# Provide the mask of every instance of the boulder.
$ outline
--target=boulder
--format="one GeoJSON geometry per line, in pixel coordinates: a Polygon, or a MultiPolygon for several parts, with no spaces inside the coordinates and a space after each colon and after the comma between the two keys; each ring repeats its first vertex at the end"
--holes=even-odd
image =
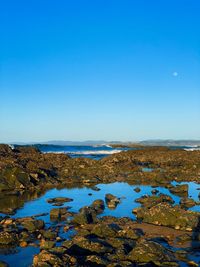
{"type": "Polygon", "coordinates": [[[111,194],[106,194],[105,196],[105,200],[108,207],[109,208],[111,209],[115,209],[118,204],[120,203],[120,199],[115,196],[111,194]]]}
{"type": "Polygon", "coordinates": [[[71,207],[65,207],[63,208],[55,208],[51,209],[50,214],[50,219],[53,221],[65,220],[67,217],[71,215],[72,214],[68,212],[68,209],[71,207]]]}
{"type": "Polygon", "coordinates": [[[188,194],[188,184],[180,184],[182,185],[178,185],[170,187],[170,192],[173,194],[180,196],[186,196],[187,198],[188,194]]]}
{"type": "Polygon", "coordinates": [[[93,209],[95,208],[84,206],[86,207],[81,208],[79,213],[74,216],[73,221],[74,223],[79,224],[87,224],[94,223],[96,220],[96,216],[97,214],[95,210],[93,209]]]}
{"type": "Polygon", "coordinates": [[[44,221],[42,220],[35,220],[31,218],[26,218],[28,219],[24,219],[21,223],[21,224],[24,228],[30,232],[34,232],[38,230],[40,230],[44,228],[44,221]]]}
{"type": "Polygon", "coordinates": [[[178,267],[179,265],[176,261],[176,260],[172,252],[161,245],[159,243],[151,241],[144,240],[142,241],[137,243],[135,247],[131,250],[127,256],[128,259],[134,262],[141,263],[151,263],[156,265],[157,266],[176,266],[178,267]]]}
{"type": "Polygon", "coordinates": [[[3,247],[9,245],[17,245],[18,241],[18,235],[14,232],[3,231],[1,232],[0,233],[0,247],[3,247]]]}
{"type": "Polygon", "coordinates": [[[168,203],[163,202],[149,208],[145,207],[138,208],[132,211],[136,213],[137,219],[141,220],[144,222],[158,225],[167,226],[177,229],[183,230],[190,231],[199,227],[199,213],[190,211],[187,211],[183,209],[178,206],[173,206],[168,203]]]}
{"type": "Polygon", "coordinates": [[[164,194],[158,194],[160,195],[155,195],[151,196],[145,195],[140,198],[139,198],[134,201],[143,204],[141,205],[147,207],[151,207],[162,202],[166,202],[172,204],[174,203],[173,199],[169,196],[164,194]]]}
{"type": "Polygon", "coordinates": [[[90,207],[94,208],[94,209],[98,214],[102,213],[105,208],[105,205],[103,200],[99,199],[96,200],[92,203],[90,207]]]}

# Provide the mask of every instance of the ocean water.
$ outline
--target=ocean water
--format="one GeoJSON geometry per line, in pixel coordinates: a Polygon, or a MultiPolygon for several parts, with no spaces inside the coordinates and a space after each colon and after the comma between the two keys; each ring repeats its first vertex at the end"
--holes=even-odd
{"type": "MultiPolygon", "coordinates": [[[[70,146],[50,145],[36,145],[37,149],[38,147],[40,151],[44,153],[63,153],[67,154],[72,157],[84,157],[96,159],[100,159],[106,156],[124,151],[130,150],[130,148],[119,148],[114,148],[108,145],[104,145],[82,146],[70,146]]],[[[131,148],[131,149],[135,149],[133,148],[131,148]]]]}

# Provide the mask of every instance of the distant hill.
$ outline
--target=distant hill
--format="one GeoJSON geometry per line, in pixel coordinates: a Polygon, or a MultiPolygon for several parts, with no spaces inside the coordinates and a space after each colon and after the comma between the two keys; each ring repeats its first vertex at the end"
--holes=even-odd
{"type": "Polygon", "coordinates": [[[158,146],[200,146],[200,140],[146,140],[139,142],[139,143],[143,145],[158,146]]]}
{"type": "Polygon", "coordinates": [[[105,144],[106,145],[110,144],[110,145],[114,144],[119,145],[130,145],[137,144],[135,145],[155,146],[190,146],[188,147],[195,146],[200,146],[200,140],[174,140],[168,139],[170,140],[154,139],[150,140],[147,140],[135,142],[130,142],[114,141],[96,140],[76,141],[72,141],[54,140],[42,142],[13,142],[9,144],[24,145],[34,145],[38,144],[47,145],[66,146],[80,146],[97,145],[101,145],[105,144]]]}

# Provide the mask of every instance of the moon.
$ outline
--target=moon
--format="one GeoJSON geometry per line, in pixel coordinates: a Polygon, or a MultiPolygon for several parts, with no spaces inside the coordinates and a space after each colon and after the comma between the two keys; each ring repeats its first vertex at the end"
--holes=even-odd
{"type": "Polygon", "coordinates": [[[175,77],[179,76],[178,75],[178,72],[175,71],[171,74],[175,77]]]}

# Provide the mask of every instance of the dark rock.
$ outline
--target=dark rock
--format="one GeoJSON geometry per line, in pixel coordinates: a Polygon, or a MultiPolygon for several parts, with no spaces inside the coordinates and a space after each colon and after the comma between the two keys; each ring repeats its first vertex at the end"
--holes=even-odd
{"type": "Polygon", "coordinates": [[[120,199],[115,196],[111,194],[106,194],[105,196],[105,200],[108,207],[109,208],[111,209],[115,209],[118,204],[120,203],[120,199]]]}
{"type": "Polygon", "coordinates": [[[154,195],[156,195],[159,191],[160,190],[154,189],[150,192],[154,195]]]}
{"type": "Polygon", "coordinates": [[[110,237],[115,237],[117,233],[120,229],[119,225],[117,229],[117,227],[114,226],[116,225],[110,224],[96,224],[93,228],[91,232],[91,233],[103,238],[110,237]]]}
{"type": "Polygon", "coordinates": [[[0,232],[0,247],[3,247],[7,245],[17,245],[18,241],[18,235],[15,233],[13,232],[4,231],[0,232]]]}
{"type": "Polygon", "coordinates": [[[92,204],[91,207],[95,209],[94,210],[99,214],[102,213],[105,208],[105,205],[103,200],[99,199],[95,200],[92,204]]]}
{"type": "Polygon", "coordinates": [[[51,209],[50,214],[50,219],[53,221],[65,220],[68,216],[71,216],[71,213],[68,212],[68,209],[71,207],[65,207],[63,208],[55,208],[51,209]]]}
{"type": "Polygon", "coordinates": [[[35,220],[31,218],[26,218],[21,220],[21,224],[24,228],[30,232],[34,232],[38,230],[40,230],[44,228],[44,221],[42,220],[35,220]]]}
{"type": "Polygon", "coordinates": [[[138,187],[137,187],[133,189],[135,190],[134,191],[138,193],[139,192],[142,190],[138,187]]]}
{"type": "Polygon", "coordinates": [[[173,194],[175,194],[179,196],[188,196],[188,184],[183,184],[181,185],[177,185],[170,188],[170,192],[173,194]]]}
{"type": "Polygon", "coordinates": [[[48,203],[53,204],[57,203],[62,204],[66,202],[70,202],[74,200],[73,199],[65,197],[55,197],[57,198],[53,198],[47,199],[47,201],[48,203]]]}
{"type": "Polygon", "coordinates": [[[9,266],[6,262],[2,261],[0,261],[0,267],[9,267],[9,266]]]}
{"type": "Polygon", "coordinates": [[[188,198],[184,197],[186,198],[181,198],[180,202],[180,206],[183,208],[188,208],[192,207],[196,205],[196,203],[193,199],[189,198],[188,198]]]}
{"type": "Polygon", "coordinates": [[[161,245],[157,243],[152,241],[148,241],[144,240],[144,241],[139,242],[134,248],[126,257],[132,261],[139,263],[152,263],[156,265],[157,266],[176,266],[178,267],[179,265],[176,261],[176,260],[172,252],[166,249],[161,245]]]}
{"type": "Polygon", "coordinates": [[[87,207],[88,206],[81,208],[79,213],[74,216],[73,221],[74,223],[79,224],[88,224],[92,223],[96,221],[96,216],[97,214],[94,209],[95,208],[87,207]]]}

